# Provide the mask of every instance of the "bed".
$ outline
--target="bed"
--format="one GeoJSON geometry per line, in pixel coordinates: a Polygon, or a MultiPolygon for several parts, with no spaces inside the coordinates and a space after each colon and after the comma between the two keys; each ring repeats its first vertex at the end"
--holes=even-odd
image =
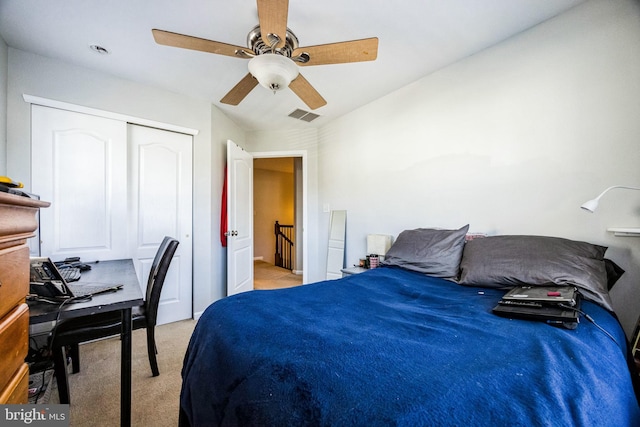
{"type": "Polygon", "coordinates": [[[475,425],[640,426],[640,412],[634,391],[625,335],[610,307],[608,292],[612,280],[603,257],[606,247],[556,238],[533,236],[496,236],[465,242],[466,226],[458,230],[415,229],[400,233],[381,267],[348,277],[280,290],[254,291],[225,298],[209,306],[198,321],[185,356],[180,404],[180,424],[184,426],[363,426],[475,425]],[[535,321],[498,317],[491,311],[509,287],[519,283],[542,284],[549,283],[576,285],[584,296],[581,308],[595,323],[582,319],[578,327],[572,330],[535,321]]]}

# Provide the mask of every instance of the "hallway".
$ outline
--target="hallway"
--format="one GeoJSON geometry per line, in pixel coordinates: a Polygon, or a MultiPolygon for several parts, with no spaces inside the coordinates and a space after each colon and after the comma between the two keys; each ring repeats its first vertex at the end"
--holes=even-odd
{"type": "Polygon", "coordinates": [[[302,275],[298,275],[294,274],[289,270],[279,267],[261,260],[254,260],[254,289],[259,290],[270,290],[298,286],[302,284],[302,275]]]}

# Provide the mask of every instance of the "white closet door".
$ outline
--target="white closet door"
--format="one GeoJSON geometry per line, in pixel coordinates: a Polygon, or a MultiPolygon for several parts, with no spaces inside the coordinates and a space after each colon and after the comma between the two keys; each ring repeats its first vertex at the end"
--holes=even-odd
{"type": "Polygon", "coordinates": [[[32,105],[32,192],[39,195],[41,199],[51,202],[51,207],[40,212],[41,254],[57,260],[70,256],[79,256],[86,261],[128,258],[128,245],[126,224],[127,214],[127,185],[126,181],[127,147],[127,128],[125,122],[78,113],[32,105]]]}
{"type": "Polygon", "coordinates": [[[143,292],[145,291],[152,261],[163,238],[168,235],[180,241],[163,286],[158,314],[158,325],[192,317],[192,136],[158,129],[129,124],[131,213],[130,225],[132,240],[132,254],[143,292]]]}

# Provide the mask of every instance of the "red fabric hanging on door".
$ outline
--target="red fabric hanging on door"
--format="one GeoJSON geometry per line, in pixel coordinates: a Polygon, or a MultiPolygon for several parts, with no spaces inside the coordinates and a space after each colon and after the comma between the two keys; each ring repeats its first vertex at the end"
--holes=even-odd
{"type": "Polygon", "coordinates": [[[221,243],[223,247],[227,247],[227,238],[226,234],[228,226],[227,211],[227,165],[225,165],[224,174],[222,194],[221,207],[220,235],[221,243]]]}

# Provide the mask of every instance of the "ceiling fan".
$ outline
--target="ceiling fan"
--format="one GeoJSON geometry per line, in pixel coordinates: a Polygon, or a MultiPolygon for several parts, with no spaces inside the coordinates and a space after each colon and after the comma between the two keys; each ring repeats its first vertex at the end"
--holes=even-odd
{"type": "Polygon", "coordinates": [[[238,105],[258,83],[275,92],[289,87],[309,108],[315,109],[326,105],[326,101],[299,72],[299,66],[319,65],[358,62],[375,60],[377,56],[378,41],[376,37],[371,38],[304,47],[299,47],[297,37],[287,28],[288,0],[257,0],[259,24],[249,32],[247,39],[248,48],[156,29],[152,30],[155,41],[159,44],[241,58],[250,60],[248,66],[250,72],[219,101],[231,105],[238,105]]]}

